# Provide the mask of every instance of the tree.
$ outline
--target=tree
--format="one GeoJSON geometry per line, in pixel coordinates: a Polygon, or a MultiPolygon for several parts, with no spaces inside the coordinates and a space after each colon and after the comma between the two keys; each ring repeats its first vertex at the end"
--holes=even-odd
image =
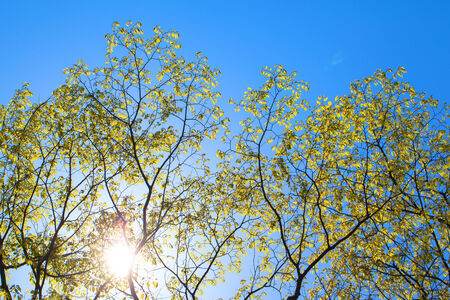
{"type": "Polygon", "coordinates": [[[250,214],[259,215],[248,237],[248,247],[258,246],[260,263],[253,274],[251,284],[242,287],[244,295],[268,286],[281,290],[287,288],[288,299],[297,299],[302,293],[306,280],[315,280],[309,292],[309,297],[340,298],[448,298],[449,287],[448,250],[449,245],[448,198],[449,182],[448,107],[441,108],[435,99],[418,93],[409,84],[397,80],[405,70],[377,72],[372,76],[351,84],[351,95],[336,98],[334,103],[320,98],[315,107],[308,106],[301,98],[301,91],[308,88],[304,82],[295,82],[295,76],[279,67],[263,72],[267,79],[261,89],[250,90],[236,108],[242,107],[252,116],[243,122],[243,133],[238,136],[234,153],[239,159],[223,168],[228,171],[236,163],[233,176],[246,183],[246,189],[252,190],[254,200],[250,214]],[[295,117],[302,106],[311,113],[304,121],[298,122],[295,117]]]}
{"type": "Polygon", "coordinates": [[[400,80],[405,69],[382,71],[351,85],[351,93],[331,101],[320,97],[316,105],[309,105],[303,96],[309,85],[279,66],[264,69],[265,82],[260,89],[249,89],[235,107],[245,115],[238,126],[230,123],[216,87],[219,71],[211,68],[200,52],[191,62],[179,55],[178,33],[155,27],[152,38],[144,38],[140,22],[122,27],[114,22],[112,34],[106,36],[108,47],[105,66],[91,69],[81,61],[65,71],[68,79],[47,100],[39,103],[30,102],[31,93],[26,84],[18,91],[7,107],[1,106],[1,169],[0,262],[1,290],[5,298],[19,297],[26,292],[8,278],[10,271],[19,270],[30,275],[32,299],[89,297],[96,299],[114,297],[196,299],[216,286],[240,278],[231,297],[249,299],[275,293],[281,298],[449,298],[449,152],[448,107],[400,80]],[[121,273],[115,269],[123,261],[121,273]],[[118,258],[113,249],[120,249],[118,258]]]}

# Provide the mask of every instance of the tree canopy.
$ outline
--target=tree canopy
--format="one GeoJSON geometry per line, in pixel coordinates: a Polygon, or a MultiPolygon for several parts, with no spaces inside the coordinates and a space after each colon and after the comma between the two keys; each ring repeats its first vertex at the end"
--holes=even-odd
{"type": "Polygon", "coordinates": [[[209,66],[206,57],[199,52],[190,60],[180,55],[178,33],[155,27],[153,36],[145,38],[141,24],[128,22],[124,27],[114,22],[112,33],[105,36],[108,43],[105,66],[90,68],[81,61],[65,70],[66,80],[46,101],[34,102],[27,83],[18,90],[7,106],[0,106],[0,185],[0,260],[1,292],[3,298],[100,299],[122,298],[141,299],[199,299],[203,297],[247,299],[271,296],[287,299],[310,298],[448,299],[450,295],[449,244],[450,167],[448,107],[401,80],[405,69],[376,71],[372,76],[352,82],[349,94],[330,100],[323,96],[312,104],[304,96],[310,85],[281,66],[267,67],[261,72],[264,82],[259,88],[249,88],[241,100],[223,100],[217,87],[219,71],[209,66]],[[26,292],[19,283],[11,281],[11,272],[21,272],[32,285],[26,292]]]}

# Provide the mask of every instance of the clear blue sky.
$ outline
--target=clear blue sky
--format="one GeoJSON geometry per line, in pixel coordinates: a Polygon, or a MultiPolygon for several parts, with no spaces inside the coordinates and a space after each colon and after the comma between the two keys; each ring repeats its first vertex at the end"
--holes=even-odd
{"type": "Polygon", "coordinates": [[[109,32],[113,21],[124,23],[129,20],[142,22],[145,31],[150,34],[154,25],[160,25],[165,29],[175,29],[181,34],[182,54],[189,55],[201,50],[208,57],[210,64],[222,70],[220,81],[223,97],[240,99],[246,87],[261,84],[260,71],[265,65],[283,64],[288,70],[296,70],[301,78],[311,83],[311,98],[320,95],[336,96],[348,93],[350,81],[370,75],[377,69],[406,67],[408,71],[406,78],[419,90],[426,91],[442,101],[450,102],[450,0],[395,0],[273,1],[243,1],[224,0],[220,1],[110,0],[105,1],[67,0],[52,1],[22,0],[2,0],[0,4],[0,56],[1,60],[0,77],[0,104],[7,104],[17,88],[26,80],[35,94],[35,101],[46,99],[54,88],[64,81],[62,70],[81,59],[93,67],[103,63],[106,43],[103,36],[109,32]]]}
{"type": "Polygon", "coordinates": [[[103,61],[105,46],[104,35],[109,32],[113,21],[124,22],[128,20],[141,21],[149,35],[155,24],[167,29],[175,29],[180,31],[184,54],[188,55],[200,50],[209,57],[210,64],[222,70],[221,85],[224,97],[239,98],[247,86],[260,83],[259,71],[266,65],[282,64],[289,70],[298,70],[299,77],[311,83],[311,96],[323,95],[334,96],[347,93],[351,81],[372,74],[376,69],[395,68],[402,65],[408,69],[407,79],[419,90],[425,90],[440,100],[449,102],[450,94],[450,0],[434,1],[391,0],[387,1],[260,1],[141,1],[135,0],[123,1],[1,1],[0,8],[1,63],[0,76],[0,103],[6,104],[23,81],[28,81],[36,95],[35,101],[45,99],[63,80],[62,70],[81,59],[90,65],[100,65],[103,61]]]}

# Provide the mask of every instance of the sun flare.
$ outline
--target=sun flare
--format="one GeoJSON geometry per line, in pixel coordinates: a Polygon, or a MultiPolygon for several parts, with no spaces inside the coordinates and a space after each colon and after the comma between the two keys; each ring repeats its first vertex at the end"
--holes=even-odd
{"type": "Polygon", "coordinates": [[[117,276],[123,277],[127,276],[129,270],[133,263],[134,254],[128,246],[122,243],[117,244],[113,245],[105,252],[105,258],[107,266],[111,273],[117,276]]]}

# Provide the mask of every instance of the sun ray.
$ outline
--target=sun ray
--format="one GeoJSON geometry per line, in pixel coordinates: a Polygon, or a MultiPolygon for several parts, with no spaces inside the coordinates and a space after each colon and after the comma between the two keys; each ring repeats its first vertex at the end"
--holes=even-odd
{"type": "Polygon", "coordinates": [[[124,243],[115,243],[110,248],[105,251],[105,258],[106,264],[110,272],[115,275],[121,277],[125,277],[128,273],[133,264],[134,259],[134,255],[132,250],[124,243]]]}

